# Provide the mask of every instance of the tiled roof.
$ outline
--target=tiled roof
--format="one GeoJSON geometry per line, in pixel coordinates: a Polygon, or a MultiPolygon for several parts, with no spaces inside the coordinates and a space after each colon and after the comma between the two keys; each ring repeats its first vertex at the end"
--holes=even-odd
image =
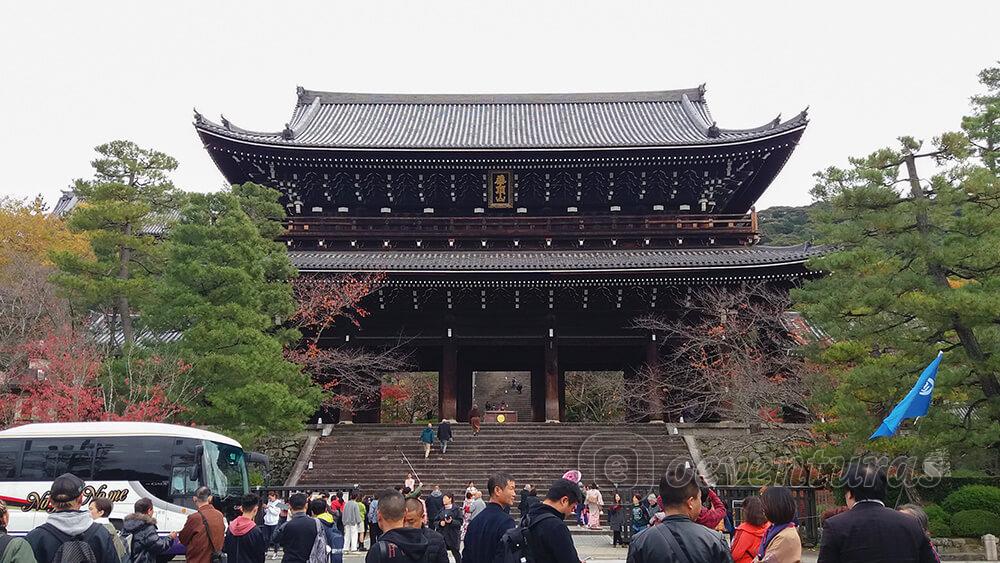
{"type": "Polygon", "coordinates": [[[239,128],[224,118],[217,124],[196,113],[196,126],[199,130],[241,140],[266,144],[311,147],[405,149],[485,149],[631,147],[713,144],[766,137],[804,126],[807,121],[805,111],[784,123],[777,118],[760,127],[749,129],[723,129],[716,127],[705,101],[703,88],[649,92],[587,94],[456,95],[409,95],[332,93],[300,89],[292,118],[283,131],[261,132],[239,128]]]}
{"type": "Polygon", "coordinates": [[[492,272],[655,271],[748,268],[801,263],[824,252],[824,248],[807,245],[785,247],[753,246],[749,247],[705,249],[506,251],[418,251],[398,250],[376,251],[290,251],[289,255],[293,264],[300,270],[353,272],[358,271],[403,272],[460,272],[477,273],[492,272]]]}

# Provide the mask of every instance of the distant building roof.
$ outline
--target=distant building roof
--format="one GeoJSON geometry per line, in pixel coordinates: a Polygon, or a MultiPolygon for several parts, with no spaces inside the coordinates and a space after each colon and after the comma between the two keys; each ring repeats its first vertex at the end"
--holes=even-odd
{"type": "Polygon", "coordinates": [[[649,147],[724,144],[765,138],[804,127],[807,122],[805,111],[784,122],[779,117],[759,127],[747,129],[725,129],[717,127],[706,104],[703,87],[689,89],[647,92],[573,94],[439,95],[337,93],[298,89],[298,99],[291,118],[283,130],[271,132],[253,131],[237,127],[224,117],[217,124],[196,113],[196,127],[204,133],[269,145],[328,148],[363,149],[548,149],[619,147],[649,147]]]}
{"type": "Polygon", "coordinates": [[[824,248],[805,245],[786,247],[757,246],[729,248],[627,250],[477,251],[423,251],[401,250],[373,251],[290,251],[289,256],[293,264],[301,271],[441,273],[550,272],[681,271],[692,270],[703,272],[718,269],[765,267],[802,263],[825,252],[824,248]]]}

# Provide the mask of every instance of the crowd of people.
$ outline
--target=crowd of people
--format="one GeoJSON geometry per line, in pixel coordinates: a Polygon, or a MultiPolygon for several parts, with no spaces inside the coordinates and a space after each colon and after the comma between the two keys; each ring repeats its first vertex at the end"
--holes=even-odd
{"type": "MultiPolygon", "coordinates": [[[[565,520],[573,518],[586,527],[598,527],[605,501],[596,483],[585,486],[578,471],[570,471],[550,484],[542,498],[531,484],[518,491],[514,477],[501,472],[488,476],[484,494],[470,482],[462,499],[436,486],[425,496],[423,486],[409,473],[402,485],[370,497],[343,491],[334,495],[295,493],[284,499],[272,491],[265,502],[253,493],[239,500],[236,517],[229,522],[213,505],[212,491],[201,486],[192,498],[195,508],[180,531],[162,535],[157,529],[152,500],[139,498],[118,531],[108,519],[113,505],[106,499],[96,498],[83,510],[85,482],[70,473],[56,478],[49,491],[52,510],[46,522],[19,539],[5,535],[9,514],[0,500],[0,563],[155,563],[180,541],[190,563],[264,563],[268,551],[282,549],[281,563],[339,563],[344,553],[365,552],[366,563],[449,563],[449,553],[456,563],[550,562],[578,563],[580,559],[565,520]],[[517,503],[521,522],[515,522],[510,509],[517,503]]],[[[661,475],[656,495],[633,495],[629,504],[616,492],[607,508],[614,544],[628,548],[627,563],[670,562],[799,563],[802,555],[797,504],[788,487],[772,486],[742,500],[741,523],[730,530],[731,541],[722,533],[730,516],[718,495],[689,467],[677,467],[661,475]]],[[[932,563],[939,561],[927,532],[927,518],[919,506],[906,505],[895,511],[885,506],[887,483],[884,471],[872,465],[851,464],[842,475],[846,506],[823,515],[819,563],[890,562],[932,563]]]]}

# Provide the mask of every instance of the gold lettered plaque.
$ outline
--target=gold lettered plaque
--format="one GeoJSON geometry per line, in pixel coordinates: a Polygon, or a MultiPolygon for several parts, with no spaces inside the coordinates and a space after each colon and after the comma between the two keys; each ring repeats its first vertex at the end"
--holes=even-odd
{"type": "Polygon", "coordinates": [[[509,171],[492,171],[489,175],[488,193],[489,195],[488,204],[489,208],[513,208],[513,174],[509,171]]]}

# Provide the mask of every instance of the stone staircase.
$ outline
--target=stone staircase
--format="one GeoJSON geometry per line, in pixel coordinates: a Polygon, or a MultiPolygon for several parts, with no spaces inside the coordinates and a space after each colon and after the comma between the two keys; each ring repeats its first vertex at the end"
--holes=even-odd
{"type": "Polygon", "coordinates": [[[528,422],[532,420],[530,373],[510,372],[476,372],[474,395],[474,401],[484,411],[487,403],[496,404],[506,402],[509,410],[515,411],[519,421],[528,422]],[[522,386],[522,391],[519,395],[516,390],[511,388],[511,382],[515,377],[522,386]]]}
{"type": "Polygon", "coordinates": [[[690,461],[690,454],[682,437],[668,433],[670,426],[652,424],[524,423],[483,426],[480,435],[473,438],[469,424],[453,424],[455,439],[443,456],[436,444],[429,459],[424,459],[422,446],[418,441],[421,425],[359,424],[333,426],[329,436],[320,438],[311,455],[312,468],[303,472],[296,485],[357,484],[365,494],[401,485],[409,468],[403,460],[405,454],[428,491],[437,484],[444,491],[463,495],[469,480],[484,491],[487,477],[492,471],[505,470],[513,476],[519,489],[526,483],[532,483],[543,492],[550,483],[569,469],[580,469],[586,482],[596,481],[607,498],[617,486],[624,493],[637,489],[646,492],[655,487],[659,475],[669,464],[690,461]]]}

